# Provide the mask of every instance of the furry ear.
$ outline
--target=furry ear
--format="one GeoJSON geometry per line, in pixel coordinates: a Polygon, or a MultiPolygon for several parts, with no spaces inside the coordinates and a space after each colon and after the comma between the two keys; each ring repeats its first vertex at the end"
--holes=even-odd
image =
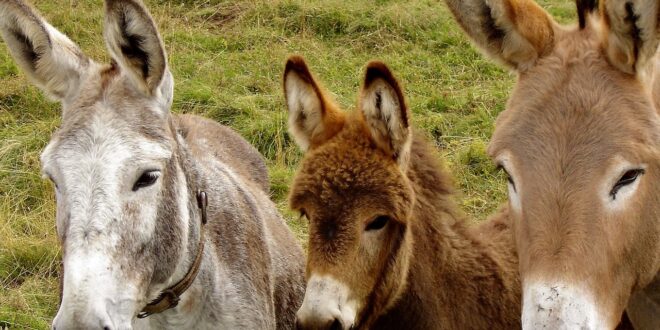
{"type": "Polygon", "coordinates": [[[412,139],[412,134],[409,123],[409,115],[403,94],[398,82],[389,69],[383,62],[373,61],[367,65],[364,83],[360,97],[359,105],[364,119],[375,142],[382,149],[390,153],[402,167],[406,167],[409,157],[412,139]]]}
{"type": "Polygon", "coordinates": [[[77,45],[41,18],[36,11],[20,0],[6,0],[0,2],[0,30],[11,54],[20,68],[24,70],[33,83],[53,98],[62,101],[71,93],[77,91],[81,80],[81,76],[90,64],[90,60],[84,55],[77,45]]]}
{"type": "Polygon", "coordinates": [[[289,58],[286,64],[284,75],[284,89],[289,115],[289,131],[300,148],[305,151],[309,148],[319,145],[331,138],[342,128],[345,120],[344,114],[330,101],[328,101],[321,88],[314,79],[303,58],[295,55],[289,58]]]}
{"type": "Polygon", "coordinates": [[[525,71],[534,65],[538,59],[550,52],[554,46],[554,21],[545,11],[532,0],[444,0],[458,22],[474,43],[482,49],[487,54],[517,71],[525,71]]]}
{"type": "Polygon", "coordinates": [[[656,0],[641,0],[613,1],[601,0],[600,5],[604,25],[603,36],[607,56],[611,63],[622,71],[633,74],[642,73],[648,68],[656,54],[660,40],[660,3],[656,0]]]}
{"type": "Polygon", "coordinates": [[[105,0],[105,16],[104,35],[107,46],[113,58],[119,65],[122,70],[127,72],[134,80],[139,88],[149,95],[153,95],[161,88],[164,81],[171,86],[171,81],[165,81],[171,78],[167,66],[166,53],[155,24],[148,11],[139,0],[105,0]]]}

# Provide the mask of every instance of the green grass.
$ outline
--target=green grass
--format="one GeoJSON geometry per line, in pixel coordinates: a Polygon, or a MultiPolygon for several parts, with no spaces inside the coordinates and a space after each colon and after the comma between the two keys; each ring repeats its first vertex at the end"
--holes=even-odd
{"type": "MultiPolygon", "coordinates": [[[[455,176],[461,207],[477,221],[482,220],[505,199],[503,179],[496,171],[484,151],[498,113],[503,110],[514,76],[492,64],[477,52],[451,18],[443,3],[435,0],[321,1],[277,1],[153,0],[148,3],[164,38],[176,84],[173,112],[201,114],[235,128],[268,158],[273,183],[272,196],[298,236],[304,240],[306,228],[286,207],[287,189],[301,155],[286,132],[286,114],[281,85],[283,65],[288,55],[296,53],[305,56],[311,67],[340,105],[353,109],[365,62],[373,58],[387,62],[404,85],[416,127],[425,132],[438,148],[455,176]]],[[[53,190],[40,176],[39,154],[59,122],[59,105],[46,100],[38,90],[30,85],[9,56],[6,46],[0,47],[0,171],[0,327],[5,324],[20,328],[47,328],[56,311],[58,299],[59,249],[55,235],[53,190]]],[[[102,9],[99,0],[32,0],[34,4],[52,24],[75,40],[88,55],[100,61],[108,61],[102,38],[102,9]]],[[[562,22],[574,21],[574,4],[567,0],[545,0],[540,3],[562,22]]]]}

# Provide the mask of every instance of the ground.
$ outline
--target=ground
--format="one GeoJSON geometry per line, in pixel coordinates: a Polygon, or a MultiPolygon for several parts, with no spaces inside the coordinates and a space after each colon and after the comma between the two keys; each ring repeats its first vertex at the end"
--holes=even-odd
{"type": "MultiPolygon", "coordinates": [[[[461,206],[474,222],[483,220],[505,200],[504,178],[498,173],[484,151],[492,131],[495,118],[503,109],[515,76],[491,63],[470,44],[441,1],[421,0],[388,1],[298,0],[283,1],[153,0],[147,2],[164,38],[176,84],[173,112],[200,114],[232,127],[260,150],[269,162],[273,197],[301,242],[305,240],[306,225],[286,208],[287,189],[301,155],[286,132],[286,112],[281,84],[283,67],[288,54],[300,54],[306,58],[312,70],[344,108],[353,110],[365,63],[371,59],[381,59],[389,65],[404,87],[413,116],[413,124],[434,142],[455,178],[461,206]]],[[[57,310],[60,249],[55,233],[53,188],[40,175],[39,154],[60,122],[60,105],[48,100],[29,83],[13,62],[4,43],[0,42],[0,224],[0,327],[39,329],[48,327],[57,310]]],[[[80,45],[86,54],[99,61],[109,61],[102,38],[102,1],[81,0],[30,0],[49,22],[80,45]]],[[[567,0],[544,0],[540,3],[561,22],[574,22],[574,3],[567,0]]]]}

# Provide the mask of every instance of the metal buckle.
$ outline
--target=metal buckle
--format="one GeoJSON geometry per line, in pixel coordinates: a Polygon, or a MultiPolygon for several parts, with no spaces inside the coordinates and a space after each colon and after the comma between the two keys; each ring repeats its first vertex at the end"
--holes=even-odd
{"type": "Polygon", "coordinates": [[[151,315],[151,313],[149,312],[143,311],[137,314],[137,318],[142,319],[147,317],[151,315]]]}
{"type": "Polygon", "coordinates": [[[157,305],[165,300],[168,304],[165,308],[159,311],[152,312],[146,311],[142,311],[136,315],[141,319],[149,316],[155,313],[159,313],[166,310],[176,307],[180,301],[180,297],[171,289],[163,290],[158,297],[147,305],[147,307],[157,305]]]}

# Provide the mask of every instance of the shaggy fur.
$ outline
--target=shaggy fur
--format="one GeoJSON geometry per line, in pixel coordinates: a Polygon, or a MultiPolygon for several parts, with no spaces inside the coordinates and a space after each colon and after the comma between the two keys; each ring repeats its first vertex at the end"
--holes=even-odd
{"type": "Polygon", "coordinates": [[[57,329],[92,328],[115,329],[291,329],[304,294],[303,251],[268,196],[269,185],[266,165],[259,152],[231,129],[197,116],[170,114],[173,83],[160,37],[148,12],[141,2],[130,0],[106,0],[105,37],[113,59],[111,65],[101,65],[84,56],[75,44],[48,24],[26,4],[18,0],[0,1],[0,30],[18,64],[36,84],[62,103],[62,124],[42,154],[43,173],[55,183],[57,199],[57,230],[63,249],[62,303],[52,326],[57,329]],[[205,249],[197,276],[176,307],[143,319],[136,319],[137,313],[161,292],[185,276],[196,254],[201,230],[205,230],[205,249]],[[208,194],[208,222],[203,229],[195,195],[199,189],[208,194]],[[145,173],[155,173],[155,179],[148,185],[137,187],[145,173]]]}
{"type": "Polygon", "coordinates": [[[657,293],[644,291],[657,289],[657,275],[660,268],[660,172],[660,86],[651,71],[657,76],[660,7],[657,0],[600,1],[600,13],[589,13],[595,7],[593,1],[578,1],[581,22],[579,27],[561,27],[546,14],[501,15],[499,7],[537,6],[530,0],[472,0],[460,1],[446,0],[457,20],[473,40],[491,56],[507,62],[506,54],[527,53],[529,48],[519,43],[497,49],[480,36],[493,34],[500,43],[517,38],[525,20],[543,29],[551,26],[551,33],[525,37],[531,42],[547,45],[546,51],[525,66],[512,65],[518,74],[518,81],[505,110],[499,116],[488,152],[511,176],[510,197],[514,221],[523,287],[538,283],[579,290],[584,298],[591,301],[597,310],[593,315],[580,308],[573,298],[558,295],[547,300],[524,300],[523,325],[527,327],[565,327],[614,328],[632,296],[629,314],[634,325],[653,322],[653,328],[660,328],[660,301],[657,293]],[[626,171],[643,168],[643,173],[614,195],[614,187],[626,171]],[[474,18],[466,9],[468,5],[488,8],[482,17],[474,18]],[[478,24],[476,20],[497,22],[493,25],[478,24]],[[571,316],[582,319],[582,323],[572,324],[571,316]]]}
{"type": "MultiPolygon", "coordinates": [[[[453,190],[450,177],[438,160],[438,156],[421,136],[411,133],[408,121],[409,114],[398,83],[384,64],[375,61],[369,64],[359,103],[361,111],[346,116],[332,104],[314,81],[301,57],[292,57],[287,64],[285,86],[288,103],[298,94],[287,81],[292,78],[310,84],[299,88],[312,88],[325,106],[321,117],[331,115],[342,120],[333,121],[334,127],[324,127],[323,131],[336,131],[334,135],[317,142],[308,150],[295,178],[290,195],[290,206],[308,216],[310,228],[307,275],[324,274],[347,286],[350,292],[347,301],[356,301],[357,310],[353,325],[337,319],[332,326],[332,320],[302,318],[299,310],[298,326],[302,329],[348,328],[352,326],[361,329],[508,329],[520,327],[520,285],[517,273],[517,260],[506,209],[478,227],[468,227],[452,200],[453,190]],[[379,215],[390,219],[381,230],[366,230],[379,215]]],[[[296,116],[296,111],[319,112],[320,108],[312,109],[289,108],[290,116],[296,116]]]]}

